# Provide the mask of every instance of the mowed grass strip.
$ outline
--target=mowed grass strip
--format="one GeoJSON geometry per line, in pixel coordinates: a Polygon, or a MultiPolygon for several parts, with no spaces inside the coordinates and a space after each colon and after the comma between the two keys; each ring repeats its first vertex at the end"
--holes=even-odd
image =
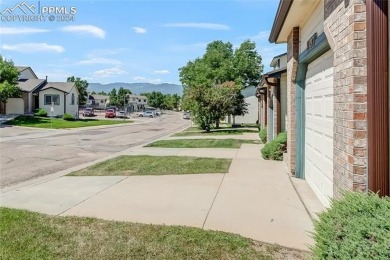
{"type": "Polygon", "coordinates": [[[72,121],[67,121],[60,118],[53,118],[53,119],[45,117],[38,117],[20,116],[16,118],[7,122],[6,124],[9,125],[19,126],[26,127],[49,128],[57,129],[87,127],[91,126],[110,125],[133,123],[129,120],[108,120],[86,119],[80,119],[72,121]]]}
{"type": "Polygon", "coordinates": [[[172,156],[147,156],[149,155],[131,156],[125,155],[99,163],[89,167],[69,174],[69,176],[122,176],[145,175],[167,175],[190,174],[215,173],[227,173],[229,169],[232,159],[226,159],[205,158],[172,156]]]}
{"type": "Polygon", "coordinates": [[[255,140],[226,139],[177,139],[175,140],[162,140],[154,142],[146,146],[147,147],[171,148],[240,148],[241,144],[245,143],[254,144],[259,142],[255,140]]]}
{"type": "Polygon", "coordinates": [[[272,259],[278,254],[282,260],[288,256],[293,257],[288,259],[302,259],[307,253],[249,240],[238,235],[214,231],[207,231],[196,228],[173,226],[140,224],[102,220],[91,218],[50,216],[28,211],[4,208],[0,208],[0,250],[2,259],[136,259],[253,259],[272,259]]]}
{"type": "Polygon", "coordinates": [[[201,130],[196,131],[194,130],[190,131],[188,130],[177,133],[172,136],[205,136],[224,135],[242,135],[245,133],[258,133],[258,130],[254,129],[215,129],[208,132],[201,130]]]}

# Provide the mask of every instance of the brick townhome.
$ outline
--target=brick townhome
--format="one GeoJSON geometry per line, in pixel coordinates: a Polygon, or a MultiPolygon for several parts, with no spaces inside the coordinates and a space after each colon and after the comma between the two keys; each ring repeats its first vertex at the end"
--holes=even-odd
{"type": "Polygon", "coordinates": [[[258,120],[261,128],[267,127],[267,140],[268,142],[272,140],[280,133],[286,131],[287,98],[287,67],[286,69],[287,61],[287,54],[285,53],[274,57],[270,65],[273,69],[273,70],[262,75],[261,81],[257,89],[257,93],[259,112],[259,118],[258,120]]]}
{"type": "Polygon", "coordinates": [[[388,76],[389,58],[389,42],[388,38],[389,26],[389,10],[388,1],[380,0],[281,0],[277,12],[269,39],[271,43],[287,43],[287,111],[288,139],[288,168],[291,174],[306,180],[324,205],[329,205],[329,198],[340,196],[342,190],[375,191],[382,195],[389,195],[389,80],[388,76]]]}

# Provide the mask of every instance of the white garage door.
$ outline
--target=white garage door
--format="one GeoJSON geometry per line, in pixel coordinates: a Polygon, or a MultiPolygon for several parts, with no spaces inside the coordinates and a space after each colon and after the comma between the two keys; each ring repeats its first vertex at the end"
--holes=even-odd
{"type": "Polygon", "coordinates": [[[333,51],[328,51],[309,65],[306,77],[305,98],[305,178],[313,190],[324,205],[329,206],[329,198],[333,197],[333,70],[333,51]]]}

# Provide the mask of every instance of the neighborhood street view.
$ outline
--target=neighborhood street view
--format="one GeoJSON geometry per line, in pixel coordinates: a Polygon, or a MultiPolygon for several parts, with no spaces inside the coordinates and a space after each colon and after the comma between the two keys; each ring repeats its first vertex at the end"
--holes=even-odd
{"type": "Polygon", "coordinates": [[[390,155],[389,62],[390,4],[382,0],[320,0],[154,1],[25,1],[1,0],[0,12],[0,259],[390,259],[390,155]]]}

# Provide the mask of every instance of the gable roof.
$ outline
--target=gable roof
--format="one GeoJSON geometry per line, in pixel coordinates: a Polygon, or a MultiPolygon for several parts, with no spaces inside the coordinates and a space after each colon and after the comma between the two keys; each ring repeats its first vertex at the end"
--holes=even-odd
{"type": "MultiPolygon", "coordinates": [[[[72,90],[73,87],[75,87],[75,83],[71,82],[49,82],[41,88],[40,87],[39,91],[46,90],[51,88],[56,89],[63,92],[68,93],[72,90]]],[[[76,90],[78,93],[77,89],[76,87],[76,90]]]]}
{"type": "Polygon", "coordinates": [[[109,99],[109,95],[101,95],[95,94],[97,95],[93,94],[95,95],[89,95],[94,99],[101,99],[99,100],[109,99]]]}
{"type": "Polygon", "coordinates": [[[43,85],[46,81],[47,80],[41,79],[27,79],[29,80],[22,81],[18,81],[18,87],[19,87],[23,90],[21,91],[30,92],[34,91],[38,88],[43,85]]]}
{"type": "Polygon", "coordinates": [[[26,70],[30,70],[30,71],[34,76],[37,80],[38,78],[37,76],[31,68],[32,67],[26,66],[15,66],[15,67],[18,71],[20,73],[26,70]]]}

